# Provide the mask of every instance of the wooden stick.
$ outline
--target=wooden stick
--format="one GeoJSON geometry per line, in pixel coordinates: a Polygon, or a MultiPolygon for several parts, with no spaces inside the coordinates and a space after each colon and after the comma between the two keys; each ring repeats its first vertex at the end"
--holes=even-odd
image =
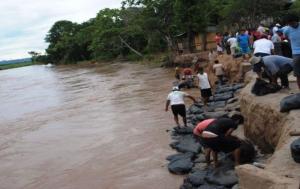
{"type": "Polygon", "coordinates": [[[300,136],[300,131],[290,131],[289,134],[291,136],[300,136]]]}

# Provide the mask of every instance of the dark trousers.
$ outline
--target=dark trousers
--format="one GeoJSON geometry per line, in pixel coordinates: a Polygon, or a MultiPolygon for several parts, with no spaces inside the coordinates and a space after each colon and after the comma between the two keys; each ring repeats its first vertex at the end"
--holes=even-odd
{"type": "Polygon", "coordinates": [[[281,85],[284,87],[289,87],[288,75],[291,71],[292,72],[293,69],[291,65],[287,64],[283,66],[277,74],[278,78],[279,77],[281,81],[281,85]]]}
{"type": "Polygon", "coordinates": [[[219,75],[217,76],[219,83],[219,85],[223,85],[224,84],[223,79],[223,75],[219,75]]]}
{"type": "Polygon", "coordinates": [[[271,54],[263,53],[255,53],[254,56],[258,57],[262,57],[269,56],[271,54]]]}

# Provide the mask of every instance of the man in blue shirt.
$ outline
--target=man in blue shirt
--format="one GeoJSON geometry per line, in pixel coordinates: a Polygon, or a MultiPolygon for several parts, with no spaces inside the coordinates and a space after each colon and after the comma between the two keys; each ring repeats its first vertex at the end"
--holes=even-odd
{"type": "Polygon", "coordinates": [[[246,58],[246,54],[250,55],[250,38],[248,34],[246,34],[244,29],[243,29],[240,31],[241,33],[237,38],[238,43],[240,48],[243,55],[244,60],[246,58]]]}
{"type": "Polygon", "coordinates": [[[253,66],[253,71],[257,73],[260,79],[262,76],[262,69],[263,69],[271,80],[272,83],[277,83],[278,76],[280,78],[282,87],[285,88],[289,88],[288,74],[292,71],[294,66],[293,63],[293,59],[288,58],[281,56],[275,55],[271,55],[269,56],[261,57],[257,57],[253,56],[250,60],[250,62],[253,66]]]}
{"type": "Polygon", "coordinates": [[[286,22],[288,26],[284,31],[285,36],[288,38],[291,43],[292,52],[293,56],[294,66],[294,74],[297,78],[297,83],[300,90],[300,30],[299,17],[296,15],[290,14],[285,17],[285,22],[286,22]]]}

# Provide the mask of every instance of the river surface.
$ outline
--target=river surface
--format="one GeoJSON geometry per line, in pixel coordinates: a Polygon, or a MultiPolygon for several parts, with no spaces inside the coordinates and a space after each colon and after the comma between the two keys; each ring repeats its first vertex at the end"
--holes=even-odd
{"type": "Polygon", "coordinates": [[[43,66],[32,66],[8,70],[0,71],[0,189],[174,189],[179,188],[183,178],[171,174],[167,171],[165,156],[175,153],[168,145],[170,141],[169,133],[165,131],[175,126],[170,112],[164,112],[165,99],[171,87],[173,76],[169,70],[125,63],[125,64],[100,65],[84,67],[74,66],[49,67],[43,66]]]}

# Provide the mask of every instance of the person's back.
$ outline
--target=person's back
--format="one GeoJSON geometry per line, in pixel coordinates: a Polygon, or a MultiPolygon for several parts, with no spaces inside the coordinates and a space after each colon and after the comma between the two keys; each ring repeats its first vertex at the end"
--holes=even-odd
{"type": "Polygon", "coordinates": [[[281,42],[281,38],[278,34],[277,31],[272,37],[271,39],[274,44],[277,43],[281,42]]]}
{"type": "Polygon", "coordinates": [[[211,88],[208,77],[207,73],[203,72],[204,73],[198,73],[197,76],[199,80],[199,88],[202,89],[207,89],[211,88]]]}
{"type": "Polygon", "coordinates": [[[233,120],[229,118],[221,118],[217,119],[208,125],[210,126],[206,128],[205,127],[204,131],[208,131],[213,133],[219,136],[225,136],[225,135],[229,129],[236,129],[238,126],[238,124],[233,120]]]}
{"type": "Polygon", "coordinates": [[[220,76],[224,75],[223,66],[222,64],[218,63],[213,65],[213,69],[215,73],[216,76],[220,76]]]}
{"type": "Polygon", "coordinates": [[[300,23],[299,23],[297,28],[295,28],[290,26],[284,31],[286,36],[287,36],[291,43],[292,50],[292,54],[294,55],[298,54],[296,55],[300,54],[300,23]]]}
{"type": "Polygon", "coordinates": [[[261,53],[268,55],[270,55],[274,49],[274,44],[270,40],[263,38],[260,39],[254,42],[254,46],[253,44],[254,50],[254,54],[261,53]]]}
{"type": "Polygon", "coordinates": [[[183,71],[184,75],[192,75],[192,71],[193,72],[191,68],[185,68],[183,71]]]}
{"type": "Polygon", "coordinates": [[[175,90],[177,91],[173,91],[170,93],[169,94],[167,99],[170,100],[170,104],[173,105],[185,104],[184,103],[184,97],[187,96],[187,93],[179,91],[175,90]]]}
{"type": "Polygon", "coordinates": [[[247,48],[249,45],[249,36],[248,35],[243,33],[244,34],[239,35],[238,38],[238,42],[240,46],[240,47],[245,48],[247,48]]]}
{"type": "Polygon", "coordinates": [[[267,73],[269,72],[270,75],[274,75],[282,68],[287,64],[289,64],[292,68],[293,66],[293,60],[290,58],[285,57],[277,55],[269,55],[271,56],[267,56],[263,57],[263,62],[267,69],[267,73]]]}
{"type": "Polygon", "coordinates": [[[231,49],[232,48],[237,47],[237,39],[234,37],[232,37],[228,39],[227,41],[229,44],[231,49]]]}

